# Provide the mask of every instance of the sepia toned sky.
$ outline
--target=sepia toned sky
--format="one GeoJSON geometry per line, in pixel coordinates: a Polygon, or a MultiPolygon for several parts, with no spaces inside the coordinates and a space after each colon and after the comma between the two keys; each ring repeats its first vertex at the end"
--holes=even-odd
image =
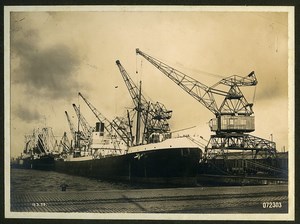
{"type": "Polygon", "coordinates": [[[181,133],[183,134],[200,135],[209,140],[210,133],[208,122],[214,115],[175,84],[148,62],[135,54],[136,48],[166,63],[209,86],[228,76],[235,75],[245,76],[254,70],[258,80],[257,88],[245,88],[248,102],[254,102],[254,114],[256,118],[256,131],[251,134],[268,139],[272,135],[279,151],[288,146],[288,14],[283,12],[177,11],[94,11],[26,11],[10,12],[10,95],[11,109],[11,157],[19,156],[24,147],[24,135],[31,133],[33,129],[46,125],[52,127],[55,135],[59,140],[65,130],[70,137],[68,124],[64,113],[65,109],[75,119],[72,103],[79,104],[84,117],[93,125],[97,120],[82,100],[77,97],[80,91],[101,113],[110,119],[117,115],[123,115],[127,108],[134,107],[115,61],[119,60],[135,82],[142,80],[144,95],[152,100],[161,102],[169,109],[174,110],[170,129],[175,130],[196,126],[181,133]]]}

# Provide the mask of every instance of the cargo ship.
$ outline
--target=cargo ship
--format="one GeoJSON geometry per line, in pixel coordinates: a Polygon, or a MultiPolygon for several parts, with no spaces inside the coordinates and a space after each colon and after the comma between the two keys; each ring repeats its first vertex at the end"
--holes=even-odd
{"type": "Polygon", "coordinates": [[[89,126],[83,116],[76,108],[79,123],[78,127],[87,127],[80,130],[75,131],[66,112],[67,117],[74,140],[74,145],[58,158],[55,161],[54,171],[100,179],[122,181],[157,184],[195,185],[196,181],[197,171],[199,162],[202,156],[202,151],[199,146],[190,137],[171,138],[171,133],[167,121],[170,117],[171,111],[166,110],[160,103],[150,104],[145,99],[143,102],[148,105],[142,105],[141,91],[137,91],[139,94],[137,106],[134,110],[139,111],[131,116],[129,112],[126,120],[118,117],[111,121],[104,117],[80,92],[79,94],[99,120],[96,124],[95,130],[89,126]],[[135,136],[133,136],[132,124],[133,122],[132,117],[136,118],[135,136]]]}
{"type": "Polygon", "coordinates": [[[55,162],[55,171],[61,172],[69,174],[107,180],[122,181],[157,184],[195,185],[198,165],[201,157],[201,148],[186,137],[167,139],[157,143],[141,145],[130,147],[126,150],[118,150],[109,144],[100,146],[102,148],[93,148],[93,154],[79,156],[69,155],[64,159],[57,159],[55,162]]]}
{"type": "Polygon", "coordinates": [[[78,119],[78,130],[74,131],[74,126],[66,112],[67,117],[74,142],[74,148],[67,150],[66,154],[55,160],[55,171],[101,179],[155,184],[180,185],[196,185],[197,181],[197,173],[199,162],[202,157],[202,151],[197,141],[187,136],[183,137],[173,138],[168,121],[172,115],[172,111],[167,109],[162,103],[157,102],[153,103],[146,99],[142,93],[141,88],[142,83],[140,81],[139,86],[134,83],[119,61],[115,61],[118,67],[127,87],[134,104],[134,109],[130,111],[123,117],[117,117],[111,121],[102,114],[79,92],[79,95],[98,119],[95,130],[91,132],[92,129],[87,123],[85,119],[76,106],[73,105],[78,119]],[[80,132],[79,127],[83,127],[80,132]]]}
{"type": "Polygon", "coordinates": [[[54,160],[55,156],[54,152],[53,147],[55,143],[54,137],[52,131],[52,129],[48,127],[45,127],[41,129],[34,129],[32,134],[28,135],[25,135],[25,148],[21,156],[17,158],[15,162],[12,164],[13,168],[33,169],[44,170],[53,170],[54,166],[54,160]]]}

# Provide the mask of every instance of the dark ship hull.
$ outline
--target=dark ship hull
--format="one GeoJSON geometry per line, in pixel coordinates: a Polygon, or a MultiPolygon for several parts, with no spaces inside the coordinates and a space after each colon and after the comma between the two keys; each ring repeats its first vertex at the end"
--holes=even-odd
{"type": "Polygon", "coordinates": [[[31,162],[31,169],[46,170],[53,170],[54,168],[54,156],[50,155],[43,155],[45,156],[41,156],[38,158],[32,159],[31,162]]]}
{"type": "Polygon", "coordinates": [[[18,159],[16,163],[11,167],[13,168],[28,169],[47,170],[53,170],[54,168],[54,157],[51,155],[45,155],[41,156],[37,157],[39,158],[29,157],[21,159],[18,159]]]}
{"type": "Polygon", "coordinates": [[[97,159],[91,159],[83,161],[55,161],[55,171],[76,175],[95,178],[99,179],[145,183],[158,184],[195,185],[198,165],[201,154],[201,149],[194,147],[196,148],[177,148],[149,150],[108,157],[97,159]]]}
{"type": "Polygon", "coordinates": [[[29,157],[25,158],[18,158],[15,163],[12,164],[12,168],[25,169],[30,169],[31,167],[31,158],[29,157]]]}

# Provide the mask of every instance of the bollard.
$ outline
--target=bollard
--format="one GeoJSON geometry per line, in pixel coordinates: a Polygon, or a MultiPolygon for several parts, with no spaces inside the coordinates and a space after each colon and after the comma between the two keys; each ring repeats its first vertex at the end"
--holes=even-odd
{"type": "Polygon", "coordinates": [[[68,185],[64,183],[60,185],[62,191],[66,191],[66,190],[68,186],[68,185]]]}

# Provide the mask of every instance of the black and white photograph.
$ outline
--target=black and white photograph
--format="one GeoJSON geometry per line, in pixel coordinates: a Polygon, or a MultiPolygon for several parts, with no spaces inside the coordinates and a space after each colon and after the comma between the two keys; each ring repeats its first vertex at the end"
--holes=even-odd
{"type": "Polygon", "coordinates": [[[294,7],[290,6],[4,6],[4,46],[5,160],[5,218],[122,220],[294,220],[295,216],[294,76],[294,7]]]}

